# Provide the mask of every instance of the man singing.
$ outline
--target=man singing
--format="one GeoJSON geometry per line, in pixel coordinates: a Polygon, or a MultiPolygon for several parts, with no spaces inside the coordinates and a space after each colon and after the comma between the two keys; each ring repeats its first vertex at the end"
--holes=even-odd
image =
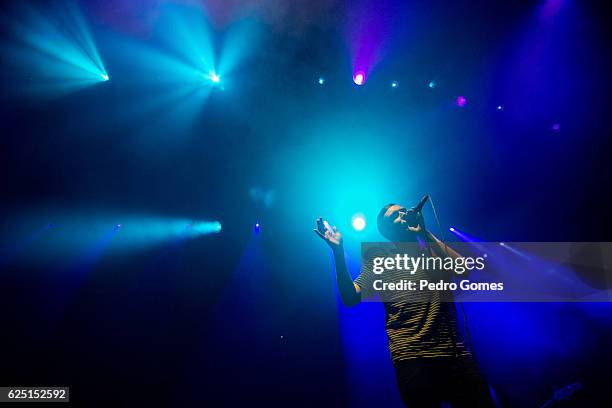
{"type": "MultiPolygon", "coordinates": [[[[428,291],[415,293],[419,298],[408,301],[385,302],[386,326],[390,353],[394,366],[401,398],[406,407],[439,407],[443,402],[450,403],[452,407],[493,407],[487,385],[481,376],[471,353],[458,332],[455,306],[454,302],[444,302],[440,293],[428,291]]],[[[427,256],[456,257],[461,256],[439,240],[427,230],[420,209],[408,209],[396,204],[390,204],[382,208],[377,218],[377,225],[380,233],[391,242],[420,243],[427,256]]],[[[380,277],[373,274],[371,265],[362,265],[360,275],[353,282],[346,266],[341,233],[319,217],[315,231],[332,249],[334,256],[337,282],[341,299],[346,306],[356,305],[362,300],[374,295],[372,282],[380,277]]],[[[408,272],[397,270],[396,275],[408,272]]]]}

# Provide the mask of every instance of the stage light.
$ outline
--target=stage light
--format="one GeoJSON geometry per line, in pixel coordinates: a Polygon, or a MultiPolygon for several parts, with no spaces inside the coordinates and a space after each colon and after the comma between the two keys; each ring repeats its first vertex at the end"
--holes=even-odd
{"type": "Polygon", "coordinates": [[[456,103],[458,107],[462,107],[462,108],[466,106],[467,104],[467,99],[463,96],[458,96],[456,100],[456,103]]]}
{"type": "Polygon", "coordinates": [[[500,242],[499,245],[518,256],[526,260],[530,260],[532,258],[528,255],[523,251],[517,249],[503,242],[500,242]]]}
{"type": "Polygon", "coordinates": [[[496,108],[497,111],[502,111],[504,110],[504,106],[502,105],[498,105],[496,108]]]}
{"type": "Polygon", "coordinates": [[[398,81],[392,81],[391,83],[391,87],[393,88],[397,88],[399,85],[398,81]]]}
{"type": "Polygon", "coordinates": [[[362,71],[357,71],[353,76],[353,80],[356,85],[360,86],[364,84],[365,82],[366,76],[364,72],[362,71]]]}
{"type": "Polygon", "coordinates": [[[432,80],[428,83],[428,87],[431,89],[437,88],[437,82],[433,80],[432,80]]]}
{"type": "Polygon", "coordinates": [[[211,222],[194,222],[190,228],[195,232],[204,235],[204,234],[219,233],[222,228],[221,223],[217,221],[211,222]]]}
{"type": "Polygon", "coordinates": [[[103,81],[107,81],[108,77],[91,32],[87,23],[76,2],[48,5],[43,2],[37,6],[24,6],[22,12],[15,16],[10,23],[3,21],[18,41],[16,46],[0,50],[11,64],[27,73],[27,91],[45,96],[54,96],[76,91],[103,81]]]}
{"type": "Polygon", "coordinates": [[[209,80],[215,84],[216,84],[220,83],[220,79],[221,80],[219,75],[213,71],[209,71],[208,75],[205,77],[209,80]]]}
{"type": "Polygon", "coordinates": [[[560,129],[560,124],[558,123],[554,123],[552,126],[552,130],[555,131],[559,131],[560,129]]]}
{"type": "Polygon", "coordinates": [[[318,80],[318,84],[320,85],[324,85],[325,81],[326,80],[322,77],[319,77],[318,80]]]}
{"type": "Polygon", "coordinates": [[[257,235],[260,232],[261,226],[259,222],[256,222],[255,226],[254,227],[254,231],[257,235]]]}
{"type": "Polygon", "coordinates": [[[40,226],[36,236],[44,234],[59,234],[48,240],[44,245],[37,249],[37,260],[43,261],[49,257],[63,256],[74,251],[86,251],[90,243],[103,237],[110,237],[114,236],[119,239],[112,244],[116,250],[125,251],[156,246],[168,242],[176,242],[177,240],[198,239],[204,236],[212,237],[221,231],[222,227],[220,222],[216,220],[204,220],[158,216],[150,214],[122,213],[101,213],[92,209],[82,209],[75,208],[60,212],[49,212],[42,210],[37,211],[25,216],[20,222],[40,226]]]}
{"type": "Polygon", "coordinates": [[[366,224],[365,217],[361,214],[355,214],[352,219],[352,224],[353,228],[357,231],[361,231],[365,228],[366,224]]]}
{"type": "Polygon", "coordinates": [[[472,236],[471,235],[461,231],[454,227],[450,227],[449,229],[452,233],[463,241],[470,243],[470,244],[483,253],[486,252],[486,248],[482,245],[479,243],[483,241],[482,240],[476,237],[472,236]]]}
{"type": "Polygon", "coordinates": [[[481,242],[483,241],[479,238],[473,236],[458,229],[454,227],[450,227],[449,230],[451,232],[464,241],[473,243],[477,242],[481,242]]]}

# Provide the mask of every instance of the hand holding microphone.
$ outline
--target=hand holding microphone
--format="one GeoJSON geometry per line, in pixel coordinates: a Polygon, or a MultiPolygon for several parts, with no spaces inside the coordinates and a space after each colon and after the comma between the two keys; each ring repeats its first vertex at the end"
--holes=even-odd
{"type": "Polygon", "coordinates": [[[407,209],[405,214],[403,218],[406,222],[409,231],[416,233],[425,233],[426,229],[424,218],[422,214],[422,209],[425,204],[428,200],[430,196],[426,195],[421,198],[418,204],[410,209],[407,209]]]}

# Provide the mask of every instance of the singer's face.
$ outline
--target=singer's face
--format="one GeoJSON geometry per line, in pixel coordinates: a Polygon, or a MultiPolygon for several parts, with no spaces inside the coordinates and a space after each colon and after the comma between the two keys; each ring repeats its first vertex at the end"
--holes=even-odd
{"type": "Polygon", "coordinates": [[[406,214],[407,209],[399,205],[394,205],[389,207],[385,213],[385,218],[389,220],[393,225],[393,226],[399,230],[407,230],[405,225],[407,221],[404,218],[406,214]]]}
{"type": "Polygon", "coordinates": [[[393,205],[386,209],[383,217],[384,221],[384,225],[379,225],[380,231],[384,237],[393,242],[408,242],[414,240],[414,235],[408,229],[408,223],[405,217],[408,211],[406,208],[399,205],[393,205]]]}

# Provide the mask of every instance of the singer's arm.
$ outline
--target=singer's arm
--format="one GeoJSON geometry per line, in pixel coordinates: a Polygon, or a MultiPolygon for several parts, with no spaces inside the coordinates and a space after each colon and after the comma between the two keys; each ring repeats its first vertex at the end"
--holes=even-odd
{"type": "Polygon", "coordinates": [[[436,255],[442,257],[460,258],[464,257],[452,248],[437,238],[434,234],[427,230],[424,231],[426,241],[431,244],[431,248],[436,255]]]}
{"type": "Polygon", "coordinates": [[[460,254],[440,240],[426,228],[424,218],[420,210],[428,197],[426,195],[421,201],[418,206],[419,211],[417,213],[417,226],[408,226],[408,230],[412,232],[426,241],[431,244],[430,247],[434,254],[441,257],[462,258],[460,254]]]}
{"type": "Polygon", "coordinates": [[[361,289],[358,285],[354,283],[350,275],[346,266],[345,258],[343,249],[340,246],[339,250],[333,251],[337,283],[342,303],[346,306],[353,306],[357,304],[361,301],[361,289]]]}
{"type": "Polygon", "coordinates": [[[330,228],[328,224],[320,218],[317,221],[317,228],[313,231],[328,244],[332,251],[334,258],[336,277],[340,298],[344,305],[351,306],[358,304],[361,300],[361,290],[359,286],[353,282],[346,265],[341,233],[337,229],[336,227],[330,228]]]}

